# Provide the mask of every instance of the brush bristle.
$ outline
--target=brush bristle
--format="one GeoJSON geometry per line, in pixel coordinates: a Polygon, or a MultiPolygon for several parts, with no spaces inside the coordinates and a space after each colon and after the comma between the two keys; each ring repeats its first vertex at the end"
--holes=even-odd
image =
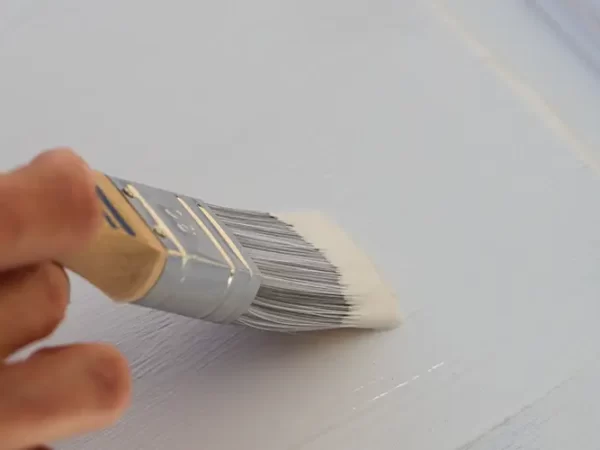
{"type": "Polygon", "coordinates": [[[238,319],[239,323],[259,329],[288,332],[320,330],[339,328],[391,328],[399,323],[398,304],[395,296],[382,280],[373,264],[341,229],[319,212],[307,212],[278,215],[219,207],[212,205],[212,209],[238,240],[256,264],[261,273],[261,286],[255,299],[248,311],[238,319]]]}

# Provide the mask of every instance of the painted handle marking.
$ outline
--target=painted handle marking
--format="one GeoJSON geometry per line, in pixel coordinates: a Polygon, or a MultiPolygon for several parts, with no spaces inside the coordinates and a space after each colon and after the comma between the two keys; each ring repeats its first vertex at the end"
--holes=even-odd
{"type": "Polygon", "coordinates": [[[136,233],[114,206],[100,187],[96,186],[96,192],[99,198],[102,202],[104,206],[104,215],[105,219],[111,228],[116,229],[121,229],[131,236],[135,237],[136,233]]]}

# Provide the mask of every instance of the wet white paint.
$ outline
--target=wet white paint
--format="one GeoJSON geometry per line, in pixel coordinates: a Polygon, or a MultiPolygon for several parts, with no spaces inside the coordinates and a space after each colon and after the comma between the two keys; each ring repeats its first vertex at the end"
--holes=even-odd
{"type": "MultiPolygon", "coordinates": [[[[377,395],[369,400],[368,403],[378,400],[388,395],[398,389],[406,386],[410,383],[418,380],[422,375],[415,375],[409,379],[397,384],[391,388],[377,395]]],[[[375,380],[373,380],[365,385],[360,386],[352,391],[354,392],[358,392],[362,390],[366,387],[378,383],[386,379],[384,377],[380,377],[375,380]]],[[[444,365],[444,361],[433,366],[427,370],[427,373],[431,373],[444,365]]],[[[356,406],[351,409],[355,411],[358,407],[356,406]]]]}
{"type": "Polygon", "coordinates": [[[385,333],[340,332],[288,337],[206,324],[129,306],[114,306],[83,281],[73,280],[73,302],[66,323],[50,341],[107,340],[119,346],[131,362],[135,380],[134,403],[125,418],[114,428],[63,443],[63,449],[305,449],[531,449],[595,449],[593,418],[598,416],[597,396],[596,376],[600,336],[597,325],[600,291],[600,181],[594,170],[600,158],[600,82],[517,0],[489,3],[484,8],[473,0],[434,3],[375,0],[172,2],[132,0],[31,2],[0,0],[0,161],[3,167],[19,163],[43,147],[62,144],[74,145],[99,170],[224,204],[278,211],[318,207],[336,218],[370,254],[399,293],[406,322],[398,329],[385,333]]]}

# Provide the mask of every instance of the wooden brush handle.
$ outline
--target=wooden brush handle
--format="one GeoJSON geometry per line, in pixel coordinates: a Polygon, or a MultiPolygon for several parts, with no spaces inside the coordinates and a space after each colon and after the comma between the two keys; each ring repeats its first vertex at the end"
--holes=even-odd
{"type": "Polygon", "coordinates": [[[110,179],[100,172],[95,173],[97,187],[98,201],[102,203],[104,214],[104,221],[97,234],[86,248],[76,253],[62,256],[57,262],[86,279],[115,301],[130,302],[142,298],[153,286],[159,278],[166,263],[167,255],[166,249],[145,222],[132,207],[110,179]]]}

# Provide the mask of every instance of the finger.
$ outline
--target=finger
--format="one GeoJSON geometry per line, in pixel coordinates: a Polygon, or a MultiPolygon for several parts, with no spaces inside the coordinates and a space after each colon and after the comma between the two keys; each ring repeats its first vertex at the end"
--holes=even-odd
{"type": "Polygon", "coordinates": [[[8,173],[0,175],[0,212],[2,216],[0,223],[0,270],[19,266],[54,258],[58,255],[75,249],[90,239],[100,222],[100,206],[95,193],[95,184],[92,172],[82,159],[70,150],[61,149],[43,153],[25,166],[8,173]]]}
{"type": "Polygon", "coordinates": [[[68,302],[70,286],[65,270],[53,263],[45,263],[34,266],[0,273],[0,362],[22,347],[50,335],[63,319],[68,302]]]}
{"type": "Polygon", "coordinates": [[[0,441],[8,448],[25,448],[37,445],[41,442],[51,442],[108,426],[118,419],[129,402],[130,392],[130,376],[126,361],[113,347],[99,344],[80,344],[38,352],[27,360],[0,368],[0,441]]]}

